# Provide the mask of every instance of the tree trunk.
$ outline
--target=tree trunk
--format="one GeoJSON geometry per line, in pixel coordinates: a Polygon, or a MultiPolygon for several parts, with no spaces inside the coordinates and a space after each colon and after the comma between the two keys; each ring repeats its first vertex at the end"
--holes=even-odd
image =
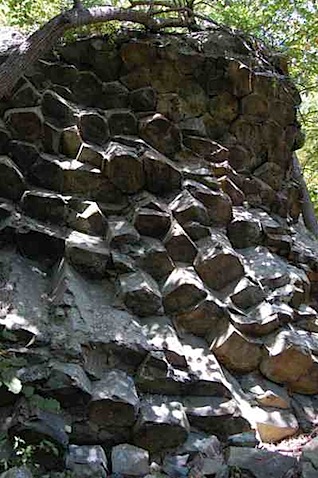
{"type": "MultiPolygon", "coordinates": [[[[156,18],[154,14],[139,10],[108,7],[83,8],[73,8],[55,17],[21,43],[18,48],[13,51],[5,62],[0,67],[0,100],[4,98],[8,98],[14,86],[24,73],[38,60],[55,45],[57,41],[67,30],[90,24],[102,23],[115,20],[135,23],[140,24],[153,31],[157,31],[164,28],[171,27],[184,27],[188,26],[187,22],[181,18],[156,18]]],[[[180,9],[169,8],[166,12],[180,11],[180,9]]]]}
{"type": "Polygon", "coordinates": [[[302,213],[305,225],[318,239],[318,224],[314,209],[309,193],[306,183],[303,176],[297,155],[294,152],[293,157],[293,176],[296,181],[300,184],[303,198],[302,209],[302,213]]]}

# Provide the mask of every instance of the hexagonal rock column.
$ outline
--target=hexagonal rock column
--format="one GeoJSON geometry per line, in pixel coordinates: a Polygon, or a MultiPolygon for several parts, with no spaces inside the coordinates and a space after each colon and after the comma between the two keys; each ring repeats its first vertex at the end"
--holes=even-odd
{"type": "Polygon", "coordinates": [[[222,191],[213,191],[206,186],[202,184],[192,180],[185,180],[184,183],[184,187],[198,200],[205,206],[207,210],[212,223],[219,226],[223,226],[228,224],[232,218],[232,202],[229,196],[222,191]]]}
{"type": "Polygon", "coordinates": [[[162,291],[164,308],[167,314],[174,314],[184,310],[186,310],[196,305],[206,297],[207,293],[203,283],[195,272],[194,267],[178,267],[172,272],[164,284],[162,291]]]}
{"type": "Polygon", "coordinates": [[[133,149],[119,143],[111,142],[107,148],[105,156],[107,160],[106,167],[105,166],[106,173],[112,183],[116,185],[120,190],[126,193],[134,193],[143,188],[145,179],[144,175],[143,164],[136,154],[133,149]]]}
{"type": "Polygon", "coordinates": [[[0,156],[0,196],[16,201],[20,199],[22,195],[26,188],[24,177],[20,171],[9,157],[5,156],[0,156]]]}
{"type": "Polygon", "coordinates": [[[162,238],[168,231],[170,227],[171,223],[171,215],[168,211],[158,210],[147,208],[138,208],[135,213],[133,222],[135,227],[141,235],[148,236],[156,238],[162,238]]]}
{"type": "Polygon", "coordinates": [[[120,284],[120,292],[126,306],[139,316],[149,316],[157,313],[161,307],[162,303],[161,294],[157,285],[153,278],[145,272],[139,271],[134,273],[122,275],[119,280],[120,284]]]}
{"type": "Polygon", "coordinates": [[[90,112],[92,113],[85,113],[80,115],[79,122],[79,127],[81,136],[85,142],[97,144],[102,145],[106,143],[109,137],[109,129],[105,118],[97,113],[90,112]]]}
{"type": "Polygon", "coordinates": [[[191,221],[195,221],[202,224],[206,225],[210,223],[207,210],[203,204],[192,196],[187,190],[183,190],[169,205],[172,212],[175,217],[181,225],[191,221]]]}
{"type": "Polygon", "coordinates": [[[173,163],[167,158],[155,151],[146,151],[142,157],[145,171],[146,183],[146,189],[155,194],[163,194],[180,188],[181,184],[181,173],[173,163]]]}
{"type": "Polygon", "coordinates": [[[43,118],[39,108],[37,107],[33,107],[31,108],[19,108],[15,109],[7,110],[4,116],[5,121],[15,137],[16,137],[20,140],[35,142],[42,138],[43,130],[43,118]]]}
{"type": "Polygon", "coordinates": [[[234,248],[244,248],[257,245],[261,243],[262,237],[262,231],[261,224],[258,218],[254,216],[249,212],[241,208],[235,208],[233,221],[229,223],[227,230],[228,236],[234,248]]]}
{"type": "Polygon", "coordinates": [[[103,448],[99,445],[84,445],[80,446],[71,444],[69,447],[69,452],[66,461],[66,468],[79,477],[82,476],[97,476],[101,478],[106,478],[108,469],[107,464],[107,458],[103,448]]]}
{"type": "Polygon", "coordinates": [[[173,157],[174,154],[181,149],[181,134],[179,128],[162,115],[156,112],[154,115],[143,118],[140,122],[140,136],[147,142],[156,149],[169,157],[173,157]]]}
{"type": "Polygon", "coordinates": [[[132,476],[142,476],[146,475],[149,471],[149,455],[148,451],[137,447],[130,444],[121,444],[112,448],[111,456],[112,466],[112,473],[117,474],[132,476]]]}
{"type": "Polygon", "coordinates": [[[197,249],[195,244],[181,226],[175,221],[172,225],[170,229],[164,239],[164,244],[169,254],[173,261],[180,262],[188,263],[192,264],[195,258],[197,253],[197,249]]]}
{"type": "Polygon", "coordinates": [[[186,439],[190,430],[190,426],[182,404],[176,401],[170,401],[159,396],[149,396],[141,403],[140,414],[134,429],[133,435],[135,444],[152,452],[158,452],[167,449],[176,447],[182,444],[186,439]]]}
{"type": "Polygon", "coordinates": [[[217,231],[213,231],[211,234],[211,238],[207,240],[204,239],[198,243],[199,251],[194,263],[194,267],[201,278],[209,287],[216,290],[220,290],[230,283],[240,278],[244,275],[244,269],[241,261],[239,257],[230,246],[226,237],[217,231]]]}
{"type": "MultiPolygon", "coordinates": [[[[260,366],[261,372],[269,379],[275,382],[285,384],[294,392],[305,394],[318,394],[318,358],[310,352],[312,345],[318,346],[312,343],[311,334],[302,331],[302,334],[289,330],[282,330],[275,335],[269,338],[265,343],[265,351],[260,366]]],[[[317,356],[317,348],[314,349],[317,356]]]]}
{"type": "Polygon", "coordinates": [[[207,297],[197,305],[182,313],[177,313],[174,319],[174,321],[178,327],[196,335],[204,337],[212,329],[222,320],[228,320],[229,315],[223,303],[210,293],[209,293],[207,297]]]}
{"type": "Polygon", "coordinates": [[[74,109],[69,105],[67,101],[56,93],[48,90],[44,94],[42,100],[42,111],[45,118],[51,123],[59,128],[68,127],[74,125],[76,122],[76,118],[74,113],[74,109]]]}
{"type": "Polygon", "coordinates": [[[241,333],[230,323],[227,324],[222,322],[219,326],[212,330],[207,335],[207,340],[210,344],[210,349],[216,356],[219,361],[229,369],[235,372],[244,373],[254,371],[258,366],[262,358],[261,345],[262,345],[259,341],[251,339],[241,333]]]}
{"type": "Polygon", "coordinates": [[[143,239],[143,243],[141,247],[137,249],[136,254],[136,259],[139,265],[147,272],[153,277],[157,280],[164,279],[172,272],[174,268],[174,264],[166,249],[163,245],[160,240],[154,238],[146,237],[143,239]]]}
{"type": "Polygon", "coordinates": [[[120,370],[113,369],[105,373],[100,381],[96,382],[92,392],[92,399],[89,405],[89,419],[94,423],[104,428],[111,427],[129,427],[135,422],[139,406],[139,399],[135,387],[133,379],[124,372],[120,370]]]}
{"type": "Polygon", "coordinates": [[[107,243],[102,239],[98,237],[82,233],[73,230],[72,232],[68,237],[66,241],[66,257],[75,268],[81,272],[91,277],[100,278],[105,276],[110,256],[110,252],[107,243]]]}

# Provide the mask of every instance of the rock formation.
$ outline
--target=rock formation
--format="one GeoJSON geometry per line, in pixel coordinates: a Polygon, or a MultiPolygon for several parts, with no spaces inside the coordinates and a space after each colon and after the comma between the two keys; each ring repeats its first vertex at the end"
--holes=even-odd
{"type": "MultiPolygon", "coordinates": [[[[269,452],[235,448],[237,443],[244,447],[245,436],[273,443],[317,426],[318,366],[318,316],[315,307],[318,276],[318,246],[301,222],[301,191],[292,174],[292,154],[300,145],[302,135],[295,114],[301,98],[287,75],[283,60],[260,47],[256,50],[240,37],[219,29],[187,35],[155,35],[129,32],[114,39],[90,38],[63,46],[39,63],[18,84],[11,98],[1,105],[2,117],[0,128],[1,354],[12,361],[10,380],[1,371],[1,429],[11,437],[19,436],[35,446],[46,440],[54,444],[56,454],[49,453],[41,460],[48,473],[67,469],[80,476],[106,476],[108,453],[114,474],[143,475],[149,473],[149,459],[176,449],[178,453],[161,457],[162,472],[189,467],[204,476],[224,476],[227,467],[211,436],[231,445],[228,467],[240,467],[260,477],[257,460],[267,460],[269,452]],[[12,379],[23,385],[22,391],[13,390],[12,379]],[[172,460],[188,454],[192,461],[172,460]]],[[[274,476],[283,476],[296,462],[285,456],[274,476]]],[[[316,465],[305,459],[304,470],[316,465]]]]}

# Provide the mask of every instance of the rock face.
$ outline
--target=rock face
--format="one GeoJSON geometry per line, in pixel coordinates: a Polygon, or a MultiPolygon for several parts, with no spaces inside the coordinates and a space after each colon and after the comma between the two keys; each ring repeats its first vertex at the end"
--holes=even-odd
{"type": "MultiPolygon", "coordinates": [[[[302,225],[300,186],[291,179],[292,156],[300,130],[294,115],[300,98],[288,77],[280,74],[266,51],[253,57],[241,38],[218,29],[185,36],[132,34],[109,43],[106,37],[87,39],[59,47],[58,57],[40,61],[3,105],[0,126],[0,274],[1,382],[0,407],[2,432],[12,439],[18,435],[44,454],[43,440],[52,444],[39,461],[43,476],[66,469],[75,476],[142,476],[161,471],[174,476],[227,476],[228,467],[261,476],[284,476],[296,463],[284,457],[276,463],[270,452],[231,447],[227,466],[217,441],[244,443],[245,436],[274,442],[316,425],[318,386],[318,319],[317,308],[318,261],[317,244],[302,225]],[[2,372],[11,353],[16,354],[9,377],[2,372]],[[173,451],[155,466],[151,457],[173,451]]],[[[19,468],[11,468],[4,476],[22,476],[19,468]]]]}

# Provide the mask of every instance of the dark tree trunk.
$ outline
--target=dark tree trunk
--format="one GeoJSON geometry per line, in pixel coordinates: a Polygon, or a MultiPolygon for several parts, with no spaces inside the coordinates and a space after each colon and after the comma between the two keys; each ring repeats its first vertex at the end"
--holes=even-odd
{"type": "Polygon", "coordinates": [[[296,154],[294,152],[293,157],[293,177],[300,185],[302,193],[302,213],[305,224],[308,230],[310,230],[318,239],[318,224],[313,205],[309,193],[306,183],[302,174],[301,168],[296,154]]]}

